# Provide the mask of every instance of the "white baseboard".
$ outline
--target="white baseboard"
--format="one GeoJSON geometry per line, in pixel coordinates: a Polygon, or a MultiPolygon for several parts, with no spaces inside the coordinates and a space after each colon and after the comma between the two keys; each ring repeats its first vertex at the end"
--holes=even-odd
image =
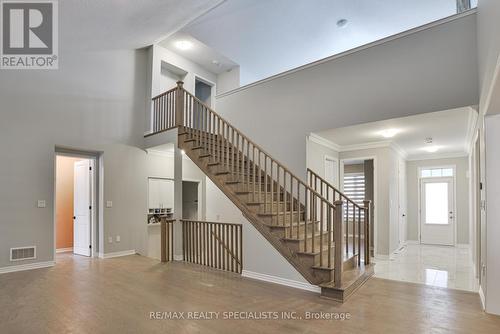
{"type": "Polygon", "coordinates": [[[390,259],[389,255],[377,254],[375,254],[374,258],[377,259],[384,260],[388,260],[390,259]]]}
{"type": "Polygon", "coordinates": [[[376,259],[383,260],[393,260],[395,259],[397,254],[396,252],[397,250],[388,255],[384,254],[375,254],[374,258],[376,259]]]}
{"type": "Polygon", "coordinates": [[[242,276],[245,277],[263,281],[269,282],[286,286],[318,293],[321,293],[321,288],[317,286],[306,283],[288,279],[283,278],[265,274],[244,270],[242,272],[242,276]]]}
{"type": "Polygon", "coordinates": [[[470,245],[468,244],[456,244],[456,246],[457,248],[468,249],[470,248],[470,245]]]}
{"type": "Polygon", "coordinates": [[[479,290],[478,290],[482,305],[483,310],[487,309],[486,308],[485,303],[485,298],[484,293],[482,287],[483,286],[479,286],[479,290]]]}
{"type": "Polygon", "coordinates": [[[14,272],[29,270],[36,269],[51,267],[55,265],[55,261],[46,261],[44,262],[39,262],[27,264],[18,265],[5,267],[0,268],[0,274],[14,272]]]}
{"type": "Polygon", "coordinates": [[[420,243],[420,241],[416,240],[406,240],[406,244],[409,245],[419,245],[420,243]]]}
{"type": "Polygon", "coordinates": [[[56,249],[56,253],[62,253],[69,252],[73,252],[73,247],[69,247],[71,248],[62,248],[56,249]]]}
{"type": "Polygon", "coordinates": [[[127,250],[125,251],[116,252],[108,253],[98,253],[98,257],[102,259],[107,259],[112,258],[126,256],[133,255],[137,254],[135,250],[127,250]]]}

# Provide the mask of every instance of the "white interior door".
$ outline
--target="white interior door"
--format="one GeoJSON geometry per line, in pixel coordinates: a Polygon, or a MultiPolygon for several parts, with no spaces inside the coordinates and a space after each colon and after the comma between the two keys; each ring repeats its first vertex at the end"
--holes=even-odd
{"type": "Polygon", "coordinates": [[[83,160],[75,163],[74,168],[74,230],[73,252],[78,255],[89,256],[91,255],[91,178],[91,160],[83,160]]]}
{"type": "Polygon", "coordinates": [[[324,163],[325,171],[325,180],[331,184],[335,186],[338,186],[337,182],[336,171],[336,162],[333,158],[325,157],[324,163]]]}
{"type": "Polygon", "coordinates": [[[453,178],[431,178],[427,179],[421,179],[421,243],[427,244],[448,245],[454,245],[455,216],[454,207],[454,185],[453,178]]]}

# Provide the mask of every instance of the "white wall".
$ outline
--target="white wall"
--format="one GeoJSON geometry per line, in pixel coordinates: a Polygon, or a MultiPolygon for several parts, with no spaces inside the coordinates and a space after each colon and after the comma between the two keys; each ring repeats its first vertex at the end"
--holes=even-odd
{"type": "Polygon", "coordinates": [[[2,71],[0,78],[0,150],[3,162],[0,167],[0,267],[53,260],[54,235],[53,231],[54,205],[54,151],[56,145],[103,152],[102,160],[104,165],[104,200],[113,200],[113,208],[102,208],[105,235],[121,235],[121,243],[105,244],[101,253],[143,248],[142,236],[136,233],[135,224],[143,224],[145,205],[146,184],[139,171],[143,168],[146,154],[138,146],[142,145],[146,94],[146,73],[147,55],[145,51],[120,50],[71,54],[66,50],[61,56],[59,70],[49,71],[2,71]],[[37,245],[37,260],[9,263],[9,248],[28,245],[37,245]],[[38,199],[47,200],[47,207],[42,209],[35,208],[38,199]]]}
{"type": "MultiPolygon", "coordinates": [[[[148,52],[150,69],[149,67],[149,76],[151,80],[148,84],[148,89],[150,89],[150,96],[151,98],[168,90],[176,86],[176,80],[165,75],[165,72],[162,73],[162,62],[165,62],[175,66],[181,69],[187,73],[182,79],[184,83],[184,88],[194,95],[195,91],[195,80],[197,76],[215,84],[217,83],[217,75],[205,69],[201,66],[159,45],[155,44],[149,48],[148,52]]],[[[148,133],[150,132],[151,112],[146,113],[145,129],[144,131],[148,133]]],[[[149,110],[151,110],[151,104],[149,104],[149,110]]]]}
{"type": "Polygon", "coordinates": [[[238,66],[228,71],[222,73],[217,76],[217,94],[222,94],[229,91],[240,87],[240,67],[238,66]]]}
{"type": "Polygon", "coordinates": [[[352,53],[338,56],[330,60],[224,94],[217,99],[216,110],[230,122],[298,175],[305,176],[306,168],[304,157],[306,153],[305,136],[312,132],[380,120],[436,111],[477,104],[478,100],[477,74],[476,29],[476,15],[472,14],[459,19],[352,53]]]}
{"type": "Polygon", "coordinates": [[[486,311],[489,313],[500,314],[500,266],[499,262],[500,254],[500,245],[498,238],[500,235],[500,204],[500,175],[498,172],[500,169],[500,156],[498,153],[498,144],[500,141],[500,115],[490,116],[485,118],[486,149],[486,186],[487,208],[486,245],[486,285],[485,289],[486,295],[486,311]]]}
{"type": "Polygon", "coordinates": [[[339,154],[336,150],[331,147],[321,144],[313,140],[308,136],[306,140],[306,167],[310,169],[320,176],[320,177],[325,178],[325,157],[329,157],[333,158],[336,162],[336,167],[337,171],[334,186],[338,188],[339,186],[339,154]]]}
{"type": "Polygon", "coordinates": [[[253,225],[244,218],[241,212],[224,194],[216,185],[207,178],[207,192],[206,213],[208,221],[217,221],[243,224],[243,269],[250,272],[274,276],[306,284],[309,284],[305,279],[253,226],[253,225]]]}
{"type": "Polygon", "coordinates": [[[411,161],[407,162],[408,201],[408,214],[407,218],[408,224],[408,240],[419,240],[418,230],[419,226],[418,213],[418,209],[419,178],[418,171],[419,167],[447,166],[456,165],[456,216],[457,232],[456,239],[458,244],[469,244],[470,217],[469,212],[470,199],[469,180],[467,176],[469,169],[469,164],[468,157],[460,157],[462,158],[439,159],[411,161]]]}

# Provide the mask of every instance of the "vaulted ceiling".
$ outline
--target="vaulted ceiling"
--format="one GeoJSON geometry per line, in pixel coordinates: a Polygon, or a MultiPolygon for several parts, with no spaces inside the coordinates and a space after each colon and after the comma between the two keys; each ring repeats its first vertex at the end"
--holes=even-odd
{"type": "MultiPolygon", "coordinates": [[[[292,0],[228,0],[185,27],[182,32],[190,35],[237,63],[241,66],[241,81],[242,85],[345,51],[457,13],[457,0],[292,0]]],[[[473,0],[472,6],[478,2],[473,0]]]]}
{"type": "Polygon", "coordinates": [[[59,2],[59,24],[60,48],[69,51],[113,49],[132,49],[144,47],[155,43],[180,29],[221,2],[221,0],[97,0],[65,0],[59,2]]]}

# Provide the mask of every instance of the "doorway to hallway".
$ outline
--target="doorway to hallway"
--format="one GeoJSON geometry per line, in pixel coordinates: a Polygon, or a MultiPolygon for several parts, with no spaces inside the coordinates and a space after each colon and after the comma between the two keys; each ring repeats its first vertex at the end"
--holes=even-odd
{"type": "Polygon", "coordinates": [[[199,205],[198,192],[199,182],[189,181],[182,181],[182,199],[183,203],[182,208],[182,215],[183,219],[192,220],[199,220],[199,210],[198,203],[199,205]]]}
{"type": "Polygon", "coordinates": [[[96,158],[94,157],[66,154],[57,153],[55,159],[55,190],[54,194],[55,212],[54,232],[55,242],[55,253],[69,252],[77,255],[89,257],[93,255],[93,248],[95,243],[94,232],[96,221],[97,202],[96,199],[96,158]]]}

